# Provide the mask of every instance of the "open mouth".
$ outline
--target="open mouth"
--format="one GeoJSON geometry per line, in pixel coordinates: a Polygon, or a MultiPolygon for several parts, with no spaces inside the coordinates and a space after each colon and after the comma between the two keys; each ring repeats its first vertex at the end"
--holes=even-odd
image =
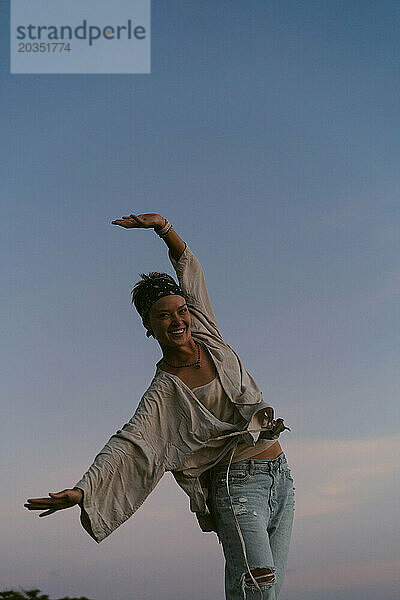
{"type": "Polygon", "coordinates": [[[186,328],[182,328],[180,329],[169,331],[169,333],[170,335],[179,337],[180,336],[184,334],[186,330],[186,328]]]}

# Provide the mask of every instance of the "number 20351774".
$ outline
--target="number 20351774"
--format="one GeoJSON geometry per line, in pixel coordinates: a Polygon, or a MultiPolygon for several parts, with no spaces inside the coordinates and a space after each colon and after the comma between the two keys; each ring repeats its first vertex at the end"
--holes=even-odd
{"type": "Polygon", "coordinates": [[[18,52],[46,53],[63,52],[71,52],[71,48],[70,43],[53,42],[45,43],[36,43],[22,42],[18,44],[18,52]]]}

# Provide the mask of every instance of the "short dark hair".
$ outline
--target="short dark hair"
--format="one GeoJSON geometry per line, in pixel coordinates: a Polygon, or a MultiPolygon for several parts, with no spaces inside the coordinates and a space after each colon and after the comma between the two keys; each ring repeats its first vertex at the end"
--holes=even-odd
{"type": "Polygon", "coordinates": [[[166,273],[152,272],[146,274],[140,274],[141,278],[134,286],[131,292],[132,296],[132,303],[141,316],[143,321],[147,319],[149,311],[148,309],[144,314],[142,308],[145,302],[149,289],[159,282],[167,280],[176,285],[177,285],[174,279],[166,273]]]}

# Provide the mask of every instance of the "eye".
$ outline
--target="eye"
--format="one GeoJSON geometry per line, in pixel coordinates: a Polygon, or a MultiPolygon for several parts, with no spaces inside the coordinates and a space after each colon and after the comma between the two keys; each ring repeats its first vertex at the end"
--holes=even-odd
{"type": "Polygon", "coordinates": [[[182,309],[180,311],[178,311],[182,314],[187,312],[187,308],[186,307],[182,309]]]}

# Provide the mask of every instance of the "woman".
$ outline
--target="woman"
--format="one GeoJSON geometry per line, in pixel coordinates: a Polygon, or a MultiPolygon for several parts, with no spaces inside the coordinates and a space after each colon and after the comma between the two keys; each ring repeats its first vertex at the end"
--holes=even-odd
{"type": "Polygon", "coordinates": [[[132,419],[108,441],[86,473],[74,488],[49,494],[49,498],[29,499],[25,505],[30,510],[45,510],[38,516],[45,516],[77,504],[81,506],[81,524],[97,543],[101,541],[134,513],[148,496],[166,471],[172,472],[177,482],[190,497],[190,509],[195,512],[202,531],[216,531],[225,555],[225,591],[227,600],[251,599],[276,600],[283,581],[294,512],[294,487],[285,456],[278,440],[279,435],[285,428],[282,419],[274,419],[274,411],[263,399],[259,388],[234,351],[222,339],[209,299],[201,265],[193,253],[164,217],[154,213],[126,216],[111,222],[125,228],[152,228],[168,246],[170,259],[178,277],[179,285],[167,274],[154,272],[142,277],[132,291],[132,300],[142,319],[148,337],[153,336],[160,345],[162,356],[151,384],[144,394],[132,419]]]}

